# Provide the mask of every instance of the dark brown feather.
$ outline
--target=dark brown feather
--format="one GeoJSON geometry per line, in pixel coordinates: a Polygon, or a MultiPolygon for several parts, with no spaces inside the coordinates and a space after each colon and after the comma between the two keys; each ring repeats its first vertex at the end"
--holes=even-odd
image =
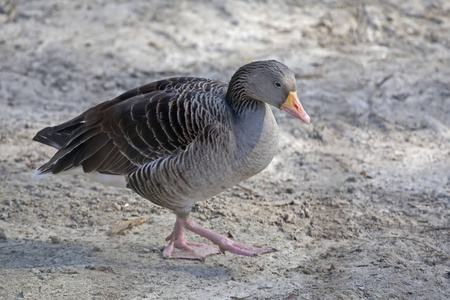
{"type": "MultiPolygon", "coordinates": [[[[82,114],[65,123],[39,131],[33,140],[55,147],[59,150],[49,161],[37,170],[42,173],[51,172],[55,174],[69,169],[73,167],[82,166],[85,173],[96,171],[103,173],[114,174],[127,174],[136,170],[139,166],[159,158],[167,156],[186,148],[208,123],[210,118],[204,115],[196,116],[199,112],[199,99],[205,96],[204,91],[200,89],[215,82],[209,80],[189,77],[179,77],[154,82],[126,92],[114,99],[99,104],[89,109],[82,114]]],[[[225,90],[226,84],[220,87],[225,90]]]]}

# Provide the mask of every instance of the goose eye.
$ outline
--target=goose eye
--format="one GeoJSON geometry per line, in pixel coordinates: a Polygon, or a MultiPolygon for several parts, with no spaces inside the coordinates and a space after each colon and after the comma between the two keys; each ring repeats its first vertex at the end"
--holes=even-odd
{"type": "Polygon", "coordinates": [[[281,88],[282,86],[280,82],[274,82],[275,87],[277,88],[281,88]]]}

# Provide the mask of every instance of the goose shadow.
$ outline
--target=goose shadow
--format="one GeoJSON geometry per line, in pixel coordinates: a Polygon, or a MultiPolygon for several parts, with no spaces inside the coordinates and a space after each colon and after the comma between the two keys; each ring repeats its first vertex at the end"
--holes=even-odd
{"type": "Polygon", "coordinates": [[[53,243],[30,239],[24,239],[10,238],[0,244],[0,269],[13,269],[28,268],[51,267],[59,267],[81,265],[86,265],[98,263],[98,259],[92,256],[92,247],[76,244],[53,243]]]}
{"type": "Polygon", "coordinates": [[[197,278],[209,279],[229,276],[233,271],[228,267],[212,265],[208,265],[203,262],[183,260],[169,261],[159,258],[156,260],[148,257],[139,263],[135,261],[129,260],[125,257],[119,260],[117,256],[112,257],[108,257],[107,253],[98,254],[93,246],[89,245],[56,243],[42,241],[31,239],[10,238],[0,243],[0,270],[17,269],[49,268],[68,267],[84,267],[91,270],[104,271],[109,271],[116,266],[135,269],[146,272],[161,272],[184,273],[189,274],[197,278]]]}

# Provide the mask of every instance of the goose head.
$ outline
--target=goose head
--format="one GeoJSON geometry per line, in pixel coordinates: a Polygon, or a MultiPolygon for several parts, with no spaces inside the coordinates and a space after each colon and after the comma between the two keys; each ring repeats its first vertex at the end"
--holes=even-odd
{"type": "Polygon", "coordinates": [[[298,98],[295,77],[291,70],[283,64],[274,60],[256,61],[243,66],[236,71],[230,82],[228,93],[233,95],[238,98],[247,99],[249,98],[261,101],[278,108],[299,119],[308,124],[310,121],[310,117],[303,108],[298,98]]]}

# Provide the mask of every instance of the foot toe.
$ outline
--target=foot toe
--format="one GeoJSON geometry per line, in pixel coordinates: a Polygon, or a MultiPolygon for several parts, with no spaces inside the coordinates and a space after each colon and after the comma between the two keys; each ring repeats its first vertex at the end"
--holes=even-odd
{"type": "Polygon", "coordinates": [[[163,250],[163,257],[170,259],[187,259],[200,260],[204,260],[206,256],[215,254],[219,254],[221,252],[217,248],[204,244],[187,242],[185,243],[176,243],[172,242],[163,250]]]}

